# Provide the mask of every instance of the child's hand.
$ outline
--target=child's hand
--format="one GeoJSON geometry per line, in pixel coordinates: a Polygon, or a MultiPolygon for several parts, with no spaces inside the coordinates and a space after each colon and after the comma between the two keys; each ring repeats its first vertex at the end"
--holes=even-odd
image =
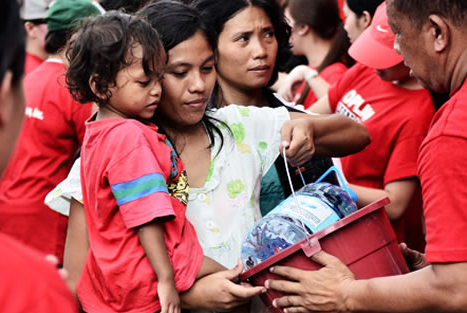
{"type": "Polygon", "coordinates": [[[165,282],[162,281],[158,282],[158,296],[160,301],[161,307],[161,313],[181,313],[181,308],[180,299],[173,280],[165,282]]]}

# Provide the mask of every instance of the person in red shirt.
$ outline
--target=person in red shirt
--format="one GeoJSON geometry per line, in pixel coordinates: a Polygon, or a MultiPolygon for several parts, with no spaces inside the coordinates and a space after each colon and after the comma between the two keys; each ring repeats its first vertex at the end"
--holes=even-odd
{"type": "Polygon", "coordinates": [[[339,113],[358,121],[366,126],[372,138],[371,144],[361,152],[342,158],[342,169],[352,189],[357,193],[360,208],[386,196],[392,201],[386,207],[386,211],[394,226],[399,242],[406,241],[420,249],[424,249],[421,193],[417,176],[417,165],[418,149],[428,130],[431,119],[434,113],[434,108],[429,91],[421,87],[409,74],[409,69],[403,65],[402,59],[392,48],[395,37],[388,26],[384,2],[376,11],[371,26],[363,32],[349,50],[350,55],[359,62],[346,72],[342,78],[328,90],[328,94],[310,108],[317,113],[339,113]]]}
{"type": "MultiPolygon", "coordinates": [[[[338,32],[335,36],[333,46],[321,65],[310,68],[305,66],[297,66],[286,79],[282,76],[278,93],[286,100],[301,104],[307,109],[318,99],[327,93],[330,84],[335,83],[342,75],[347,68],[343,66],[349,66],[353,64],[353,60],[346,54],[349,43],[353,43],[358,37],[370,24],[372,20],[376,9],[384,0],[349,0],[345,1],[340,1],[344,23],[343,27],[346,32],[338,32]],[[326,67],[331,61],[337,62],[326,67]],[[325,69],[319,71],[323,65],[325,69]],[[307,92],[311,88],[312,92],[307,92]],[[304,81],[308,82],[306,85],[304,81]]],[[[320,34],[322,39],[329,35],[329,29],[323,28],[323,25],[333,25],[330,21],[336,21],[336,14],[335,3],[332,1],[313,1],[309,3],[302,3],[306,0],[291,0],[292,5],[289,7],[295,12],[289,14],[292,21],[297,18],[301,21],[312,21],[310,25],[315,25],[314,31],[308,31],[299,36],[292,37],[299,38],[307,33],[309,38],[315,33],[320,34]],[[309,10],[305,15],[302,11],[315,6],[318,6],[313,10],[309,10]],[[315,14],[315,12],[320,12],[320,14],[315,14]],[[320,21],[319,25],[315,21],[320,21]]],[[[308,53],[324,58],[322,48],[316,49],[315,42],[310,41],[309,46],[308,53]]],[[[301,25],[301,27],[306,27],[306,25],[301,25]]],[[[335,27],[339,26],[334,24],[335,27]]]]}
{"type": "Polygon", "coordinates": [[[81,152],[81,182],[89,241],[89,251],[77,289],[79,299],[85,312],[150,312],[175,313],[180,312],[180,301],[178,293],[188,290],[196,279],[225,268],[204,255],[194,228],[185,217],[189,191],[184,165],[170,146],[164,135],[157,133],[157,126],[146,121],[153,117],[161,96],[161,79],[165,65],[165,52],[156,32],[150,24],[141,19],[126,14],[114,12],[89,20],[78,30],[69,56],[70,64],[67,73],[67,85],[75,99],[83,103],[91,101],[98,103],[99,109],[86,123],[86,132],[81,152]]]}
{"type": "Polygon", "coordinates": [[[91,113],[91,103],[81,104],[73,100],[65,86],[65,68],[64,63],[68,37],[79,19],[86,16],[101,14],[96,6],[88,0],[78,0],[72,3],[66,0],[56,0],[48,12],[47,19],[49,31],[46,40],[46,48],[50,55],[48,59],[26,77],[24,82],[26,102],[25,113],[26,117],[15,152],[0,182],[0,232],[6,233],[46,254],[52,254],[57,256],[61,265],[67,226],[67,217],[52,211],[44,204],[45,195],[66,177],[72,165],[74,155],[81,144],[84,134],[84,123],[91,113]]]}
{"type": "Polygon", "coordinates": [[[465,81],[467,74],[467,43],[464,39],[467,28],[467,2],[460,0],[440,0],[426,1],[404,0],[387,0],[387,10],[390,24],[396,35],[395,48],[402,56],[416,78],[427,88],[440,92],[450,92],[450,100],[437,111],[432,121],[429,132],[421,146],[418,162],[418,171],[422,186],[427,237],[426,256],[402,246],[406,259],[414,271],[405,275],[365,280],[355,280],[348,268],[337,259],[323,252],[312,259],[325,267],[317,272],[306,272],[295,269],[275,267],[274,273],[282,275],[299,282],[291,283],[272,281],[265,283],[271,288],[296,294],[275,300],[277,307],[286,307],[292,312],[304,311],[313,312],[331,311],[336,312],[467,312],[467,240],[464,233],[467,228],[466,200],[464,183],[467,178],[467,166],[465,122],[467,118],[467,85],[465,81]]]}
{"type": "Polygon", "coordinates": [[[340,17],[337,1],[321,0],[314,1],[306,0],[289,0],[285,12],[292,26],[291,41],[293,45],[293,51],[295,55],[305,55],[309,66],[301,65],[294,68],[281,83],[278,92],[280,96],[286,100],[301,104],[307,109],[319,98],[326,94],[329,84],[336,82],[353,62],[347,52],[350,43],[340,17]]]}
{"type": "MultiPolygon", "coordinates": [[[[0,264],[0,307],[3,312],[17,313],[22,312],[36,312],[40,313],[53,312],[77,313],[77,306],[70,292],[54,266],[45,260],[45,256],[36,252],[4,234],[0,234],[0,249],[1,253],[0,264]]],[[[0,2],[0,142],[2,146],[0,150],[0,175],[3,173],[18,137],[24,114],[25,103],[22,83],[25,54],[24,34],[18,13],[19,7],[16,0],[5,0],[0,2]]]]}
{"type": "Polygon", "coordinates": [[[21,11],[26,35],[26,48],[25,71],[25,75],[31,72],[36,68],[47,58],[47,53],[45,49],[45,38],[48,31],[46,19],[49,0],[28,0],[23,2],[23,6],[21,11]]]}

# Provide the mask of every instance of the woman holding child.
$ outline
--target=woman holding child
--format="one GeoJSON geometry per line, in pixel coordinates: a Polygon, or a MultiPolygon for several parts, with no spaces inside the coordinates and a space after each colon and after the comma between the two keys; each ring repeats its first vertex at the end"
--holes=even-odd
{"type": "MultiPolygon", "coordinates": [[[[184,164],[191,189],[187,209],[187,218],[194,225],[204,253],[225,266],[230,267],[235,264],[240,252],[240,242],[254,222],[260,218],[258,199],[259,186],[263,175],[278,155],[281,142],[286,141],[287,157],[295,165],[309,158],[315,153],[325,155],[344,154],[357,151],[369,143],[366,129],[342,116],[316,117],[304,115],[298,119],[289,122],[290,116],[285,108],[250,108],[231,106],[210,112],[206,107],[216,80],[214,40],[206,24],[192,8],[177,2],[162,1],[145,8],[141,12],[160,33],[167,55],[167,69],[162,82],[162,96],[155,114],[156,123],[167,136],[184,164]]],[[[240,266],[233,270],[216,273],[197,280],[190,290],[181,294],[182,306],[189,308],[202,308],[222,311],[231,309],[264,290],[260,287],[253,288],[232,283],[241,271],[240,266]]],[[[82,231],[86,229],[85,222],[74,211],[80,206],[72,208],[65,267],[79,271],[70,274],[76,279],[83,266],[72,263],[81,258],[87,246],[86,237],[82,231]],[[76,225],[81,226],[79,235],[72,232],[76,225]]]]}

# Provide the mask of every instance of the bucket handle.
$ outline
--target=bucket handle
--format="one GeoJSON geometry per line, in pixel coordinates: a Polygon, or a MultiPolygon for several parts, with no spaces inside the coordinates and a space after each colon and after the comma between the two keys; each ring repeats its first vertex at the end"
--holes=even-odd
{"type": "Polygon", "coordinates": [[[314,237],[308,238],[306,242],[303,242],[300,246],[305,255],[309,258],[321,251],[321,246],[317,237],[315,235],[314,237]]]}
{"type": "MultiPolygon", "coordinates": [[[[298,210],[300,220],[301,224],[303,230],[306,235],[306,240],[309,244],[309,239],[308,239],[311,235],[307,230],[304,224],[301,211],[302,209],[298,200],[295,193],[288,166],[286,154],[286,148],[284,145],[283,150],[283,155],[285,166],[287,176],[294,200],[295,200],[295,204],[298,210]]],[[[301,177],[304,184],[305,184],[304,178],[303,177],[301,173],[301,171],[299,171],[301,177]]]]}
{"type": "Polygon", "coordinates": [[[357,203],[358,199],[357,195],[356,194],[352,189],[348,187],[342,175],[339,170],[336,166],[331,166],[314,182],[318,183],[322,181],[322,180],[332,172],[335,172],[338,177],[341,184],[342,189],[348,194],[355,203],[357,203]]]}

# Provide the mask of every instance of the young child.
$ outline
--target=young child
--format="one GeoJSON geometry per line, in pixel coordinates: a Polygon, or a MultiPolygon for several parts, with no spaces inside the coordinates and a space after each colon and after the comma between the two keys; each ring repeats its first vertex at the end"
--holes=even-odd
{"type": "Polygon", "coordinates": [[[160,79],[165,66],[165,53],[157,34],[149,24],[142,20],[122,13],[113,12],[85,21],[77,33],[69,53],[70,64],[67,74],[68,89],[79,102],[95,101],[100,109],[86,124],[86,132],[81,154],[81,181],[89,239],[89,253],[77,289],[79,299],[86,312],[157,312],[180,313],[180,302],[178,293],[189,289],[196,279],[224,268],[203,255],[194,228],[185,218],[185,212],[189,190],[183,165],[172,149],[166,144],[165,136],[157,133],[157,127],[145,121],[153,116],[161,95],[160,79]]]}

